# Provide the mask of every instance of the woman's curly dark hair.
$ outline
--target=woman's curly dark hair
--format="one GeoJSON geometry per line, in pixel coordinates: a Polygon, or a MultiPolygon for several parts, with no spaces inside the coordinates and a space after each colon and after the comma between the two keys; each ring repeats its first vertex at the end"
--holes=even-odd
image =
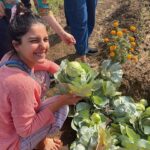
{"type": "Polygon", "coordinates": [[[46,26],[44,27],[47,27],[47,25],[46,23],[41,17],[34,13],[30,10],[24,7],[25,6],[21,3],[18,3],[16,6],[16,11],[14,16],[10,23],[9,29],[11,40],[11,41],[14,40],[20,43],[21,43],[21,37],[27,33],[32,25],[35,24],[40,23],[46,26]]]}

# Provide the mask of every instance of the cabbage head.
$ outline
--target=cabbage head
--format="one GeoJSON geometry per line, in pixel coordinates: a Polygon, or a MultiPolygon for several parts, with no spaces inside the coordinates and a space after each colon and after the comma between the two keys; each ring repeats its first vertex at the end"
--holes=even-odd
{"type": "Polygon", "coordinates": [[[77,77],[81,75],[82,74],[86,74],[85,70],[83,69],[79,62],[75,61],[71,61],[73,62],[68,62],[68,63],[65,70],[67,75],[71,77],[77,77]]]}

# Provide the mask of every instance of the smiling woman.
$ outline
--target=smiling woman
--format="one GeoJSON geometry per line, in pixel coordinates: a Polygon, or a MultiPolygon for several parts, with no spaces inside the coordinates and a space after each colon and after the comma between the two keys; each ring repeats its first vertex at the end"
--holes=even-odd
{"type": "Polygon", "coordinates": [[[57,71],[59,67],[56,64],[45,59],[47,51],[49,47],[48,35],[46,26],[44,21],[39,16],[34,14],[26,9],[20,9],[20,3],[16,8],[16,13],[10,24],[10,30],[11,40],[14,52],[13,54],[11,51],[11,56],[7,62],[5,55],[5,60],[0,66],[0,93],[1,97],[0,102],[0,137],[1,149],[4,150],[8,149],[13,150],[31,150],[37,146],[42,140],[43,144],[43,148],[40,147],[40,150],[44,149],[45,150],[59,150],[62,144],[59,139],[51,139],[46,137],[54,133],[61,128],[67,116],[68,112],[68,105],[76,104],[81,98],[70,94],[60,95],[54,96],[49,98],[44,101],[41,100],[42,96],[42,89],[40,85],[37,81],[34,74],[34,69],[36,65],[43,64],[49,62],[48,70],[51,70],[53,73],[57,71]]]}
{"type": "Polygon", "coordinates": [[[49,48],[49,44],[48,35],[46,29],[44,25],[40,23],[35,23],[37,24],[33,24],[31,28],[30,28],[28,33],[25,34],[22,38],[21,42],[13,40],[12,42],[14,47],[18,54],[21,59],[22,60],[30,67],[32,68],[36,63],[43,63],[45,59],[46,55],[46,51],[47,52],[49,48]]]}
{"type": "MultiPolygon", "coordinates": [[[[18,5],[18,0],[5,0],[7,1],[0,0],[0,59],[2,58],[4,54],[11,50],[11,46],[8,32],[8,28],[10,20],[12,19],[16,12],[15,9],[17,3],[18,5]]],[[[75,40],[73,36],[65,31],[57,21],[53,15],[53,13],[51,13],[49,3],[52,3],[47,1],[49,0],[34,0],[34,5],[38,14],[39,14],[60,37],[62,41],[63,41],[67,44],[75,44],[75,40]]],[[[22,0],[22,1],[27,8],[29,8],[31,7],[30,2],[29,0],[22,0]]],[[[52,5],[53,6],[54,2],[52,5]]]]}

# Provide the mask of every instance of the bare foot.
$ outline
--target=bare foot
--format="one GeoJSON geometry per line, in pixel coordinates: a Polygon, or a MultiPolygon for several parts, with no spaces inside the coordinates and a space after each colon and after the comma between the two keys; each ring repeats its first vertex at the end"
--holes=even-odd
{"type": "Polygon", "coordinates": [[[81,62],[86,63],[88,62],[88,57],[87,59],[86,55],[82,55],[84,56],[80,56],[79,58],[81,62]]]}
{"type": "Polygon", "coordinates": [[[34,150],[60,150],[62,148],[62,144],[61,140],[54,138],[55,139],[51,138],[46,138],[40,142],[34,150]]]}
{"type": "Polygon", "coordinates": [[[44,142],[45,148],[44,146],[44,150],[60,150],[62,148],[62,144],[61,140],[57,139],[50,138],[46,138],[44,142]]]}

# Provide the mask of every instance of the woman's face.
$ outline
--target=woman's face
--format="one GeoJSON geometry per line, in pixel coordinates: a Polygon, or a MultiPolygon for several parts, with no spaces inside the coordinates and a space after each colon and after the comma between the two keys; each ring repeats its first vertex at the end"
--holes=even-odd
{"type": "Polygon", "coordinates": [[[13,44],[21,60],[25,62],[28,66],[32,68],[35,64],[43,62],[46,56],[46,54],[49,48],[49,43],[48,34],[46,28],[43,24],[39,23],[35,24],[33,24],[29,30],[21,39],[21,43],[19,43],[15,41],[13,41],[13,44]]]}

